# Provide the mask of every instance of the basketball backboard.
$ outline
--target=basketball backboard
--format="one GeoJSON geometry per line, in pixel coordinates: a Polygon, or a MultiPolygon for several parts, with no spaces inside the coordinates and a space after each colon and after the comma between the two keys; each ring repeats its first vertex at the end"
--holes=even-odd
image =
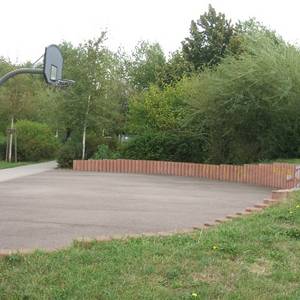
{"type": "Polygon", "coordinates": [[[63,58],[62,54],[59,48],[55,45],[51,45],[47,47],[46,47],[45,51],[44,60],[44,69],[43,67],[45,79],[48,84],[54,84],[54,86],[58,82],[62,80],[63,59],[63,58]]]}

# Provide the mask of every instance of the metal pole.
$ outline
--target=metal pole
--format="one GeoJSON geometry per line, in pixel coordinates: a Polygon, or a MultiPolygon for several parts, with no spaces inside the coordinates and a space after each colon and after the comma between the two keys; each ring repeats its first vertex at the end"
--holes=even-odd
{"type": "Polygon", "coordinates": [[[39,68],[22,68],[10,72],[6,74],[2,77],[0,79],[0,86],[4,83],[9,79],[17,75],[22,74],[43,74],[43,69],[39,68]]]}

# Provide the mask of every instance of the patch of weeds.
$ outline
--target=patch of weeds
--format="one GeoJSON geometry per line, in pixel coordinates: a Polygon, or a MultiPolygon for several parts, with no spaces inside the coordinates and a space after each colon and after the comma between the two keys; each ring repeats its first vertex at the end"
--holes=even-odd
{"type": "Polygon", "coordinates": [[[24,260],[24,256],[23,256],[19,254],[13,254],[9,255],[5,257],[5,261],[9,264],[13,266],[15,266],[23,262],[24,260]]]}
{"type": "Polygon", "coordinates": [[[215,244],[211,246],[211,250],[216,253],[218,253],[228,255],[232,257],[234,257],[238,255],[240,251],[236,245],[237,244],[229,243],[223,243],[219,245],[217,244],[215,244]]]}
{"type": "Polygon", "coordinates": [[[237,256],[238,255],[239,255],[240,250],[238,248],[235,244],[226,244],[221,247],[222,252],[227,254],[233,257],[237,256]]]}
{"type": "Polygon", "coordinates": [[[293,239],[300,240],[300,230],[296,228],[291,228],[285,231],[286,236],[288,236],[288,237],[293,239]]]}
{"type": "Polygon", "coordinates": [[[96,241],[89,241],[81,240],[83,241],[79,240],[74,240],[73,242],[73,246],[74,248],[83,249],[92,249],[96,243],[96,241]]]}
{"type": "Polygon", "coordinates": [[[171,286],[172,289],[180,289],[184,287],[184,286],[180,281],[174,280],[173,279],[171,286]]]}
{"type": "Polygon", "coordinates": [[[173,268],[175,269],[171,269],[167,271],[165,275],[168,280],[173,280],[180,276],[181,272],[178,268],[173,268]]]}
{"type": "Polygon", "coordinates": [[[29,300],[33,298],[29,295],[27,294],[23,294],[25,295],[22,295],[21,299],[24,300],[29,300]]]}
{"type": "Polygon", "coordinates": [[[285,261],[285,255],[281,250],[277,249],[270,249],[269,253],[268,251],[268,256],[273,260],[280,264],[285,261]]]}
{"type": "Polygon", "coordinates": [[[145,267],[144,270],[144,274],[146,275],[150,275],[154,273],[155,273],[155,267],[153,265],[149,265],[145,267]]]}
{"type": "Polygon", "coordinates": [[[293,224],[295,220],[293,213],[288,212],[287,214],[281,214],[277,216],[276,215],[275,221],[278,221],[289,224],[293,224]]]}

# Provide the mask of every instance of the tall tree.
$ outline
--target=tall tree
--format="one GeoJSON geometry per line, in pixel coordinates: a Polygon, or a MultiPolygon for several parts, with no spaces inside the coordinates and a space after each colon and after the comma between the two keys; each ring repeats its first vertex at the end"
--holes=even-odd
{"type": "Polygon", "coordinates": [[[139,90],[143,90],[148,89],[151,84],[156,84],[160,82],[161,73],[166,63],[166,59],[163,51],[160,45],[157,43],[152,44],[148,42],[142,41],[136,46],[131,58],[127,64],[129,79],[132,85],[139,90]]]}
{"type": "Polygon", "coordinates": [[[25,75],[11,79],[5,86],[3,90],[1,86],[0,104],[1,108],[1,113],[3,117],[3,120],[6,120],[6,127],[9,122],[11,130],[9,136],[9,151],[8,158],[11,162],[12,153],[12,149],[13,137],[12,130],[14,130],[16,119],[29,118],[32,116],[32,111],[34,111],[34,103],[31,96],[33,91],[33,86],[31,81],[29,77],[25,75]]]}
{"type": "Polygon", "coordinates": [[[67,130],[76,133],[81,132],[82,155],[82,159],[87,158],[86,143],[88,131],[93,132],[99,135],[105,132],[111,133],[112,129],[116,129],[120,118],[121,111],[120,107],[125,96],[125,91],[121,77],[122,72],[119,69],[117,56],[106,48],[104,44],[105,40],[105,33],[102,33],[100,37],[96,39],[90,40],[77,47],[72,46],[71,44],[65,43],[61,46],[64,54],[66,67],[66,76],[75,80],[77,82],[72,89],[67,90],[63,100],[60,104],[60,109],[64,125],[67,130]]]}
{"type": "Polygon", "coordinates": [[[226,19],[225,15],[221,13],[217,13],[215,9],[209,4],[208,12],[204,13],[197,21],[192,20],[190,28],[190,37],[186,38],[182,43],[182,47],[183,53],[186,59],[193,64],[196,70],[201,70],[206,66],[213,66],[219,63],[221,58],[224,57],[227,48],[234,33],[234,27],[231,23],[231,21],[226,19]]]}
{"type": "Polygon", "coordinates": [[[186,60],[182,52],[180,51],[175,51],[168,60],[165,65],[162,69],[159,75],[159,80],[158,85],[161,86],[173,85],[186,76],[190,76],[194,71],[194,67],[193,64],[186,60]]]}

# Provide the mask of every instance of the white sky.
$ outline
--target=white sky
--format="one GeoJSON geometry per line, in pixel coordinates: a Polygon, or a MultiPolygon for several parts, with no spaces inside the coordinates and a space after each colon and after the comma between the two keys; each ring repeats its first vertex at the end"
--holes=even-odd
{"type": "Polygon", "coordinates": [[[200,15],[206,11],[210,2],[218,12],[224,12],[226,16],[234,21],[243,20],[254,17],[265,25],[277,31],[285,40],[297,44],[300,40],[300,0],[294,0],[202,0],[102,0],[21,0],[1,0],[1,9],[0,26],[1,30],[0,55],[11,59],[12,62],[23,62],[29,60],[34,61],[42,55],[45,47],[50,44],[59,43],[64,40],[69,41],[76,45],[90,38],[97,37],[102,30],[108,29],[108,38],[107,45],[115,51],[120,45],[127,51],[131,51],[139,40],[147,40],[160,43],[166,54],[179,48],[182,40],[189,35],[190,21],[198,19],[200,15]]]}

